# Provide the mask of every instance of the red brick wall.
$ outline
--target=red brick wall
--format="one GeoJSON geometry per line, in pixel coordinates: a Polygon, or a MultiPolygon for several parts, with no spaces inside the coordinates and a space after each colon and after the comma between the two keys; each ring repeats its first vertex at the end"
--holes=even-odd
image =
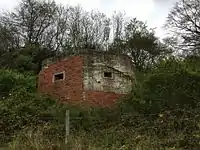
{"type": "Polygon", "coordinates": [[[73,101],[73,103],[78,103],[82,101],[83,95],[82,97],[83,91],[83,57],[79,56],[73,56],[66,59],[60,61],[55,64],[52,64],[47,67],[49,68],[44,68],[39,74],[38,88],[39,92],[45,93],[57,98],[58,98],[63,101],[68,102],[69,100],[69,102],[73,101]],[[53,83],[53,74],[65,71],[65,79],[63,80],[57,81],[53,83]]]}
{"type": "Polygon", "coordinates": [[[90,101],[88,101],[90,105],[94,106],[109,107],[114,105],[112,104],[115,104],[117,100],[118,100],[125,95],[121,94],[119,94],[107,92],[95,91],[85,91],[85,99],[88,100],[90,101]]]}

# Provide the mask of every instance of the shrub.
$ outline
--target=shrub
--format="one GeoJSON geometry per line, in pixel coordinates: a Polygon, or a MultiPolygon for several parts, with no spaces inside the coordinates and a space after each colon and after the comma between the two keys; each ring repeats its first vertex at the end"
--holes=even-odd
{"type": "Polygon", "coordinates": [[[0,100],[1,100],[7,96],[8,96],[12,89],[26,88],[27,90],[27,92],[35,92],[36,90],[36,77],[34,76],[32,76],[27,73],[28,74],[23,74],[10,70],[5,70],[1,69],[0,72],[0,100]]]}
{"type": "MultiPolygon", "coordinates": [[[[0,102],[0,112],[1,116],[0,121],[0,131],[4,131],[0,133],[1,139],[7,141],[11,140],[12,136],[17,133],[21,130],[27,127],[32,127],[34,128],[35,126],[44,124],[49,123],[53,126],[51,130],[48,134],[53,133],[50,135],[54,136],[60,133],[61,133],[62,129],[64,130],[64,119],[63,119],[65,114],[64,111],[65,110],[63,106],[56,103],[56,101],[52,100],[47,97],[41,96],[34,93],[29,93],[26,89],[22,88],[21,89],[13,90],[7,98],[1,101],[0,102]],[[58,131],[53,131],[56,130],[58,131]]],[[[3,142],[5,141],[0,141],[3,142]]]]}

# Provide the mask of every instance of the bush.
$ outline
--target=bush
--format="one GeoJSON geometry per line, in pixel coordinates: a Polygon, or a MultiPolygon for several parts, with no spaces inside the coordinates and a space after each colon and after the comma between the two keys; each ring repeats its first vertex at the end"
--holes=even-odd
{"type": "Polygon", "coordinates": [[[24,88],[28,91],[26,92],[35,92],[36,90],[36,77],[34,76],[29,75],[28,73],[26,74],[22,74],[18,72],[10,70],[5,70],[1,69],[0,72],[0,100],[1,100],[7,96],[8,96],[11,91],[11,90],[15,89],[24,88]]]}
{"type": "MultiPolygon", "coordinates": [[[[193,108],[198,107],[200,100],[200,75],[198,71],[198,67],[193,65],[194,62],[190,60],[186,60],[182,61],[174,58],[170,58],[170,59],[160,62],[151,72],[147,74],[142,76],[143,80],[137,83],[135,88],[123,102],[122,106],[125,107],[125,111],[129,110],[131,111],[138,112],[144,114],[151,114],[158,113],[164,109],[174,109],[177,107],[183,107],[181,108],[189,107],[193,108]]],[[[140,74],[139,79],[141,78],[140,74]]]]}
{"type": "Polygon", "coordinates": [[[1,116],[0,121],[0,129],[1,143],[5,143],[11,140],[13,135],[17,134],[19,132],[25,128],[30,127],[34,128],[40,125],[50,124],[51,129],[47,130],[46,134],[50,137],[60,136],[64,134],[64,126],[65,110],[63,106],[56,103],[56,101],[52,100],[47,97],[41,96],[34,93],[29,93],[26,89],[20,88],[22,89],[13,90],[7,98],[1,101],[0,102],[0,112],[1,116]]]}
{"type": "Polygon", "coordinates": [[[197,107],[200,101],[200,75],[196,73],[186,72],[181,72],[183,71],[175,73],[169,74],[156,74],[151,76],[145,83],[144,87],[143,98],[145,102],[148,106],[150,108],[147,108],[149,112],[153,113],[158,112],[162,110],[167,108],[169,109],[177,107],[177,106],[182,107],[193,107],[191,108],[197,107]]]}

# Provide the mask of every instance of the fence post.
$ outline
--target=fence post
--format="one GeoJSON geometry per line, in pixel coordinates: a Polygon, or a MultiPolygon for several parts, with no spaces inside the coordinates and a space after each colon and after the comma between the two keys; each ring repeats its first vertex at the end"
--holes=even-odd
{"type": "Polygon", "coordinates": [[[66,131],[65,142],[66,146],[68,144],[69,132],[70,116],[69,112],[70,114],[69,110],[66,110],[65,126],[67,128],[65,129],[66,131]]]}

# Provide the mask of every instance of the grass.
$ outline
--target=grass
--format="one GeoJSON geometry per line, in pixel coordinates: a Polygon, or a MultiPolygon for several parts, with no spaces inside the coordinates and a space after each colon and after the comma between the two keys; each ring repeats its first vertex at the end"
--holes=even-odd
{"type": "MultiPolygon", "coordinates": [[[[56,138],[52,140],[49,140],[43,135],[41,130],[33,131],[34,130],[29,130],[29,131],[23,134],[21,134],[15,137],[13,141],[9,144],[9,150],[67,150],[118,150],[177,150],[179,149],[171,148],[163,148],[159,147],[159,140],[153,137],[136,137],[132,139],[127,139],[127,144],[126,142],[124,145],[120,145],[116,143],[119,141],[110,142],[112,143],[105,145],[106,137],[103,138],[105,139],[100,139],[102,138],[89,135],[83,132],[81,134],[74,136],[70,136],[69,138],[69,142],[67,146],[64,143],[64,141],[56,140],[56,138]],[[104,142],[101,141],[104,140],[104,142]]],[[[1,150],[7,150],[5,149],[0,149],[1,150]]]]}

